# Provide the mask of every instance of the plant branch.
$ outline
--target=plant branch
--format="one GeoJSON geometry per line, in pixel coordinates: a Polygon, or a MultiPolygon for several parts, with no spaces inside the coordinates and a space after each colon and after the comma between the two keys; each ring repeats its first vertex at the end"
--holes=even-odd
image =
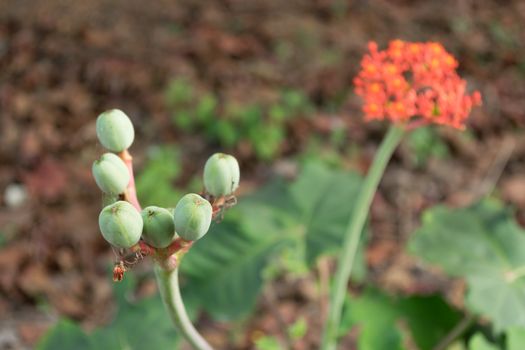
{"type": "Polygon", "coordinates": [[[155,273],[160,293],[164,304],[174,324],[176,329],[192,346],[196,350],[213,350],[210,344],[200,335],[192,324],[186,312],[180,292],[178,277],[178,268],[170,270],[164,268],[157,264],[155,266],[155,273]]]}
{"type": "Polygon", "coordinates": [[[360,238],[371,204],[375,192],[389,160],[394,151],[404,135],[404,128],[392,124],[381,144],[372,164],[359,195],[356,200],[354,210],[347,225],[343,246],[338,259],[338,265],[335,280],[335,284],[331,294],[329,313],[328,317],[326,321],[321,346],[321,350],[332,350],[336,349],[337,341],[337,334],[341,316],[344,299],[354,260],[357,250],[360,238]]]}
{"type": "Polygon", "coordinates": [[[124,150],[117,155],[123,160],[127,167],[130,176],[130,180],[126,190],[124,194],[124,199],[130,203],[140,212],[142,209],[137,197],[134,177],[132,157],[128,150],[124,150]]]}
{"type": "Polygon", "coordinates": [[[467,328],[471,325],[475,318],[471,313],[467,313],[453,329],[432,349],[435,350],[444,350],[455,340],[465,332],[467,328]]]}

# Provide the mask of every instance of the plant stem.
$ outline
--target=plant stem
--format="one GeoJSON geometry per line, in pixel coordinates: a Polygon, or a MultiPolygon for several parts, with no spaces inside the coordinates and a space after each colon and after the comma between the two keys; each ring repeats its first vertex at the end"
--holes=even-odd
{"type": "Polygon", "coordinates": [[[432,350],[444,350],[466,331],[468,327],[472,324],[475,318],[471,313],[467,313],[460,321],[432,350]]]}
{"type": "Polygon", "coordinates": [[[346,229],[344,241],[342,249],[338,259],[338,266],[335,278],[335,284],[331,294],[329,313],[328,317],[326,321],[321,346],[321,350],[332,350],[336,349],[337,343],[337,336],[342,310],[344,299],[354,260],[360,240],[361,233],[363,229],[374,194],[388,162],[391,156],[404,135],[404,128],[392,124],[383,140],[371,166],[360,193],[356,200],[355,205],[346,229]]]}
{"type": "Polygon", "coordinates": [[[196,350],[214,350],[201,335],[197,331],[192,324],[186,312],[180,292],[178,278],[178,268],[169,270],[164,268],[157,264],[155,264],[155,273],[159,290],[164,304],[174,324],[176,329],[192,346],[196,350]]]}
{"type": "Polygon", "coordinates": [[[127,188],[124,194],[125,200],[129,201],[140,213],[142,209],[139,202],[137,197],[135,185],[133,166],[133,159],[131,155],[128,151],[129,150],[125,150],[119,153],[119,157],[123,160],[127,167],[130,176],[130,180],[128,184],[127,188]]]}

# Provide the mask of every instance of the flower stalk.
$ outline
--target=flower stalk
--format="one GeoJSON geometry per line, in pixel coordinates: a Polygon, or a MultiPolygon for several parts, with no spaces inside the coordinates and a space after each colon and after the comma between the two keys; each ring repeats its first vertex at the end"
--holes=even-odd
{"type": "Polygon", "coordinates": [[[199,334],[193,325],[186,311],[180,292],[178,277],[178,268],[172,269],[167,269],[158,264],[155,264],[155,273],[159,290],[165,307],[173,322],[177,331],[190,343],[195,350],[213,350],[209,343],[199,334]]]}
{"type": "Polygon", "coordinates": [[[375,157],[356,202],[354,210],[347,225],[345,233],[343,246],[338,259],[338,265],[333,289],[331,293],[329,312],[325,325],[321,348],[323,350],[336,350],[338,330],[341,317],[343,303],[361,235],[373,198],[388,162],[396,148],[400,142],[404,134],[404,129],[400,126],[393,124],[389,129],[379,148],[378,152],[375,157]]]}

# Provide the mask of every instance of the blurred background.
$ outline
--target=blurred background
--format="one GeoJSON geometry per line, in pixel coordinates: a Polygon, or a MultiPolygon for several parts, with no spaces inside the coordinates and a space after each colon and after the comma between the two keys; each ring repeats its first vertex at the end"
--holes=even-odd
{"type": "MultiPolygon", "coordinates": [[[[460,61],[460,74],[483,95],[484,105],[473,112],[466,132],[437,128],[422,128],[411,134],[396,152],[373,204],[367,250],[362,258],[367,280],[392,293],[445,292],[452,304],[464,290],[461,283],[451,282],[437,272],[420,269],[403,247],[407,237],[417,228],[421,211],[439,202],[463,206],[492,191],[517,208],[518,222],[525,222],[525,2],[518,0],[370,1],[348,0],[232,0],[210,1],[186,0],[127,1],[1,0],[0,13],[0,349],[32,349],[57,321],[67,319],[74,333],[81,329],[88,333],[112,323],[122,302],[150,301],[159,308],[150,262],[144,262],[126,277],[124,284],[114,287],[110,277],[114,255],[99,233],[97,222],[102,200],[91,175],[91,164],[103,151],[96,138],[95,119],[105,109],[120,108],[131,117],[137,132],[131,151],[135,160],[139,197],[144,205],[173,206],[185,191],[200,191],[203,165],[209,155],[219,150],[236,155],[242,167],[240,198],[281,177],[292,182],[299,177],[305,163],[315,162],[330,171],[366,172],[386,126],[381,123],[363,123],[358,98],[352,93],[352,82],[369,39],[384,47],[390,39],[441,42],[460,61]]],[[[211,312],[196,314],[199,329],[219,349],[276,349],[271,342],[292,343],[294,349],[313,349],[319,340],[320,314],[326,306],[326,278],[334,263],[329,256],[305,267],[290,257],[284,267],[264,272],[274,276],[243,316],[220,317],[211,312]],[[283,335],[283,324],[296,327],[283,335]]],[[[352,349],[352,334],[348,335],[345,348],[352,349]]],[[[200,308],[198,297],[192,304],[200,308]]]]}

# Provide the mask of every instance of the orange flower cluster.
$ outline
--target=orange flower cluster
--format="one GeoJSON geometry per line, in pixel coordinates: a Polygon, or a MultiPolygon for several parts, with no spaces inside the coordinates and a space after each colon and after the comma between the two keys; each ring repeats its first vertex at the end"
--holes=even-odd
{"type": "Polygon", "coordinates": [[[379,51],[376,42],[369,43],[369,53],[364,56],[361,62],[361,70],[354,81],[356,93],[366,101],[363,108],[367,120],[382,119],[386,118],[394,122],[422,124],[435,123],[463,129],[466,120],[472,108],[481,104],[481,96],[479,92],[468,95],[466,89],[466,82],[455,72],[459,62],[438,43],[411,43],[398,40],[393,40],[386,50],[379,51]]]}

